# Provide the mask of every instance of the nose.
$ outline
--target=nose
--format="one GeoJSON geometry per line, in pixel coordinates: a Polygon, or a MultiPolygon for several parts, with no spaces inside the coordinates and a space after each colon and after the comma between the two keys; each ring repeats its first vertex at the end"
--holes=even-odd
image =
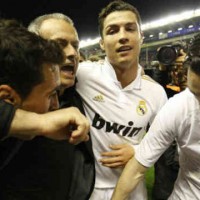
{"type": "Polygon", "coordinates": [[[56,93],[52,98],[50,104],[50,109],[51,111],[59,109],[59,105],[58,96],[56,93]]]}
{"type": "Polygon", "coordinates": [[[119,42],[123,44],[127,42],[128,40],[127,34],[125,29],[120,29],[119,34],[119,42]]]}
{"type": "Polygon", "coordinates": [[[66,58],[70,59],[74,59],[74,58],[78,57],[78,50],[72,45],[71,44],[67,45],[67,46],[64,50],[64,52],[66,56],[66,58]]]}

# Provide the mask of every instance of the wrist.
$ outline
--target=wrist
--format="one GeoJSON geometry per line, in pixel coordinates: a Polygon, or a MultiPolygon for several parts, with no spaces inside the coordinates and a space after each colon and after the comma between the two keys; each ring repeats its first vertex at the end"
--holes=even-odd
{"type": "Polygon", "coordinates": [[[30,112],[19,109],[17,109],[15,115],[11,124],[11,127],[9,132],[9,136],[15,136],[20,135],[29,136],[33,137],[34,136],[40,135],[40,131],[42,130],[41,119],[40,114],[34,113],[35,112],[30,112]]]}

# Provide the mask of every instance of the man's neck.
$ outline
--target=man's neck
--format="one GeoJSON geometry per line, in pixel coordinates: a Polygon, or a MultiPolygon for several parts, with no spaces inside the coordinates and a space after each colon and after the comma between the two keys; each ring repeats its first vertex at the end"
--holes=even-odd
{"type": "Polygon", "coordinates": [[[122,88],[125,88],[127,86],[136,79],[137,75],[138,66],[136,67],[135,65],[134,67],[126,68],[125,69],[121,68],[114,68],[118,81],[121,83],[122,88]]]}

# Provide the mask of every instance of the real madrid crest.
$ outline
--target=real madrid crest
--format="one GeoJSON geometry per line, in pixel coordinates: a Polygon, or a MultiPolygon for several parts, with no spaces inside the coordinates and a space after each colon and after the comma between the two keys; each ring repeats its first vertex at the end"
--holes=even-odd
{"type": "Polygon", "coordinates": [[[139,104],[136,109],[138,114],[141,116],[145,115],[147,113],[147,109],[146,102],[142,100],[138,102],[140,103],[139,104]]]}

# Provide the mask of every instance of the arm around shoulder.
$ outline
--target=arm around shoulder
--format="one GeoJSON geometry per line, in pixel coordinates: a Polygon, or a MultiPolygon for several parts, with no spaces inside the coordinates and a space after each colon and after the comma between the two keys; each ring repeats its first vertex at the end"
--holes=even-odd
{"type": "Polygon", "coordinates": [[[43,114],[39,114],[22,110],[17,108],[15,115],[11,124],[10,129],[8,136],[18,137],[22,139],[31,139],[36,136],[43,136],[51,139],[58,140],[67,140],[73,144],[77,144],[83,141],[87,141],[89,138],[88,134],[90,126],[88,121],[83,114],[82,115],[77,108],[72,107],[68,108],[62,109],[55,111],[50,112],[43,114]]]}

